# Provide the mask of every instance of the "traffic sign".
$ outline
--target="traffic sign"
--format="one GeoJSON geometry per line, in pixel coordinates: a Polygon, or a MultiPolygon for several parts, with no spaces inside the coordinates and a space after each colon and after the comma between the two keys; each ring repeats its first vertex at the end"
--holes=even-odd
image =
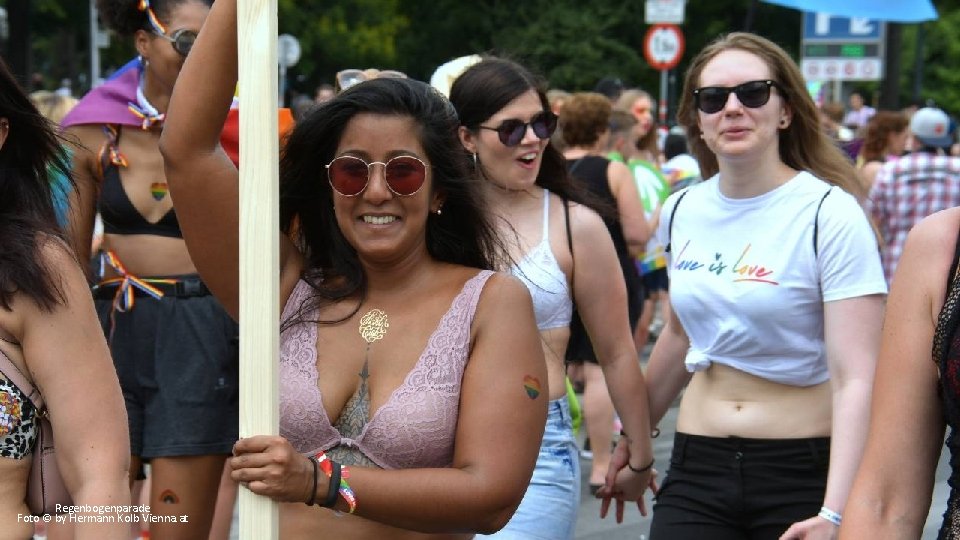
{"type": "Polygon", "coordinates": [[[839,17],[824,13],[804,12],[803,21],[803,40],[808,42],[817,41],[827,41],[831,42],[846,41],[875,42],[881,40],[885,23],[872,19],[857,17],[839,17]]]}
{"type": "Polygon", "coordinates": [[[883,65],[885,30],[885,23],[874,19],[851,17],[839,17],[824,13],[804,12],[802,23],[801,70],[806,79],[811,81],[880,80],[883,75],[883,65]]]}
{"type": "Polygon", "coordinates": [[[804,78],[811,81],[840,80],[877,80],[882,79],[883,71],[883,62],[878,58],[862,58],[858,59],[842,58],[803,58],[800,65],[804,78]]]}
{"type": "Polygon", "coordinates": [[[289,34],[281,34],[278,38],[277,56],[279,64],[285,68],[296,65],[300,58],[301,54],[301,49],[298,39],[289,34]]]}
{"type": "Polygon", "coordinates": [[[684,23],[684,9],[686,0],[646,0],[645,5],[645,24],[652,24],[665,23],[680,24],[684,23]]]}
{"type": "Polygon", "coordinates": [[[663,71],[670,70],[677,66],[684,51],[685,44],[682,32],[678,26],[671,24],[657,24],[650,27],[645,34],[644,43],[644,55],[649,64],[655,69],[663,71]]]}

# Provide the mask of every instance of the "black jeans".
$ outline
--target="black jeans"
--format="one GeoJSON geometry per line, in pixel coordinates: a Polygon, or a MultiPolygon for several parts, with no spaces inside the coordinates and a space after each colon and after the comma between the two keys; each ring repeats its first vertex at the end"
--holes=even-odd
{"type": "Polygon", "coordinates": [[[656,499],[651,527],[651,540],[776,540],[792,523],[816,516],[822,504],[826,484],[830,445],[830,438],[792,439],[770,439],[718,438],[676,433],[670,466],[656,499]]]}

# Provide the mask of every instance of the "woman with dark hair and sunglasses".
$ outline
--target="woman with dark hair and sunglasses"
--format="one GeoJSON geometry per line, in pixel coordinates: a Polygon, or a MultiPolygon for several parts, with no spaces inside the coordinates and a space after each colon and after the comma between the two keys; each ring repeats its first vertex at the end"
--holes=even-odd
{"type": "MultiPolygon", "coordinates": [[[[873,231],[857,201],[860,186],[855,169],[820,128],[818,113],[795,63],[779,46],[759,36],[737,32],[715,40],[690,62],[678,114],[706,180],[670,196],[662,208],[658,234],[668,250],[672,312],[654,347],[648,367],[651,421],[658,422],[684,386],[670,468],[658,492],[651,529],[652,540],[835,538],[865,441],[872,383],[886,290],[873,231]]],[[[614,453],[614,468],[629,455],[623,446],[614,453]]]]}
{"type": "Polygon", "coordinates": [[[569,339],[573,300],[594,345],[613,400],[632,445],[630,489],[641,494],[650,479],[652,460],[646,391],[628,321],[627,292],[623,280],[610,278],[621,274],[617,254],[604,222],[596,212],[572,201],[586,201],[584,191],[572,185],[564,158],[549,140],[556,126],[556,117],[550,109],[543,83],[524,67],[507,59],[487,57],[461,74],[452,85],[450,98],[459,115],[461,143],[471,153],[475,176],[483,181],[485,201],[497,212],[502,233],[513,240],[509,246],[515,264],[510,271],[526,283],[533,300],[548,376],[547,392],[550,400],[547,422],[534,475],[518,511],[497,538],[573,538],[580,495],[579,460],[565,388],[564,359],[569,339]]]}
{"type": "MultiPolygon", "coordinates": [[[[140,56],[112,79],[88,93],[63,121],[67,134],[79,140],[72,163],[77,186],[71,197],[70,236],[80,260],[89,260],[94,218],[98,211],[104,224],[102,252],[97,253],[94,298],[126,399],[132,456],[131,480],[141,477],[144,463],[149,463],[151,484],[148,503],[154,516],[189,516],[187,523],[151,522],[151,534],[158,538],[205,538],[209,535],[226,459],[238,434],[238,328],[200,280],[187,250],[168,189],[158,143],[171,93],[185,58],[210,9],[213,0],[97,0],[101,20],[118,35],[131,37],[140,56]]],[[[228,482],[221,498],[227,519],[231,517],[234,492],[228,482]]]]}
{"type": "MultiPolygon", "coordinates": [[[[49,176],[55,172],[69,180],[69,169],[56,134],[57,126],[41,116],[0,59],[0,261],[0,356],[6,357],[0,363],[0,522],[2,538],[21,540],[35,534],[26,499],[32,461],[36,459],[41,415],[48,415],[56,442],[58,468],[75,505],[129,505],[127,470],[129,456],[122,396],[81,267],[57,226],[49,176]],[[33,390],[40,390],[44,411],[35,408],[33,390]]],[[[127,539],[128,526],[121,523],[91,523],[77,526],[75,539],[127,539]]]]}
{"type": "MultiPolygon", "coordinates": [[[[547,380],[529,295],[517,279],[493,272],[506,253],[485,209],[479,183],[466,180],[466,154],[458,143],[456,113],[444,97],[424,83],[405,78],[385,78],[358,83],[302,119],[286,141],[281,159],[280,300],[282,304],[280,370],[280,436],[254,436],[235,443],[232,476],[252,491],[280,501],[282,538],[463,539],[502,528],[519,504],[532,471],[545,420],[547,380]]],[[[217,0],[178,81],[161,144],[185,235],[200,273],[234,317],[238,308],[238,171],[218,148],[218,131],[230,104],[237,73],[236,0],[217,0]]]]}

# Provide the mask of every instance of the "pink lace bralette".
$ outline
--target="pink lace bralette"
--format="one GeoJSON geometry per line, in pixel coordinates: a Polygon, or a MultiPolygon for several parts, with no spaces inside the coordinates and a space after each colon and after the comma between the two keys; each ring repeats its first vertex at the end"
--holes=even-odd
{"type": "MultiPolygon", "coordinates": [[[[356,438],[344,437],[331,423],[325,411],[317,381],[317,322],[301,322],[288,327],[280,337],[280,435],[288,439],[298,452],[309,454],[342,446],[356,449],[382,469],[395,469],[426,467],[449,467],[452,463],[460,397],[461,380],[469,355],[471,325],[482,288],[493,272],[482,271],[466,282],[430,337],[417,362],[403,382],[371,417],[356,438]]],[[[313,289],[302,279],[295,287],[283,310],[282,320],[286,321],[297,314],[313,289]]],[[[303,319],[310,319],[313,313],[305,313],[303,319]]]]}

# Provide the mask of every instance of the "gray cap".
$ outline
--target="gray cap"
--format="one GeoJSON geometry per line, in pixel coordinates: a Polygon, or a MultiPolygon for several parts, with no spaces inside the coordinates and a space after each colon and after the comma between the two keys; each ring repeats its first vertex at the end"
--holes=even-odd
{"type": "Polygon", "coordinates": [[[910,130],[921,143],[926,146],[942,148],[951,146],[954,140],[950,130],[951,122],[947,114],[940,109],[931,107],[924,107],[915,112],[910,121],[910,130]]]}

